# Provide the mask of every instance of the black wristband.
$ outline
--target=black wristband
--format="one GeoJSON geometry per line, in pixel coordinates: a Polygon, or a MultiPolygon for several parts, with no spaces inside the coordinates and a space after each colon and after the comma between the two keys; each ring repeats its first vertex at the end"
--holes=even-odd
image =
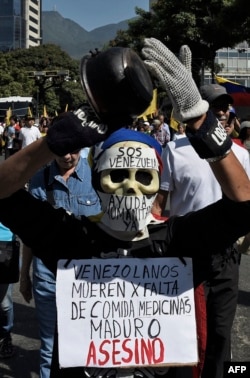
{"type": "Polygon", "coordinates": [[[206,159],[209,161],[214,161],[224,157],[230,150],[232,145],[232,141],[230,137],[226,132],[224,128],[212,112],[208,110],[207,116],[204,122],[197,132],[192,130],[187,127],[186,134],[191,144],[197,153],[202,159],[206,159]]]}

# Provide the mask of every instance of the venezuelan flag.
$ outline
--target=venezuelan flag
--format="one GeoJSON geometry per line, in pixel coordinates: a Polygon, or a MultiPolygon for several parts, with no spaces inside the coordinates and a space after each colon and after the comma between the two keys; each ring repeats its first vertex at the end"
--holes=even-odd
{"type": "Polygon", "coordinates": [[[246,106],[250,107],[250,88],[244,86],[239,84],[239,83],[234,82],[218,76],[214,77],[216,78],[217,83],[225,87],[227,91],[227,93],[231,95],[234,100],[234,106],[246,106]]]}
{"type": "Polygon", "coordinates": [[[225,87],[228,94],[232,97],[234,101],[233,106],[236,110],[237,116],[243,118],[249,118],[250,116],[250,88],[239,84],[239,83],[234,82],[218,76],[215,76],[217,83],[225,87]]]}

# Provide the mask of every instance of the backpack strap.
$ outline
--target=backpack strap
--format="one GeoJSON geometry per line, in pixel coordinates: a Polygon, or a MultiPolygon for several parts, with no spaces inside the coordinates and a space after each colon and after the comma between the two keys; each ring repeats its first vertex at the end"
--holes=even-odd
{"type": "Polygon", "coordinates": [[[47,165],[44,170],[44,178],[45,188],[46,192],[47,200],[52,206],[55,206],[55,202],[53,192],[53,184],[49,184],[49,183],[50,165],[47,165]]]}

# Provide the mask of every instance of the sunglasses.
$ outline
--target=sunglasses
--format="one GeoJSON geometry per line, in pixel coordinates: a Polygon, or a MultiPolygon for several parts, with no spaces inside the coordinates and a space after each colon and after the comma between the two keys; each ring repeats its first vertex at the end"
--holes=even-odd
{"type": "Polygon", "coordinates": [[[215,102],[211,103],[210,107],[214,109],[219,110],[225,111],[229,110],[230,105],[228,103],[222,102],[215,102]]]}

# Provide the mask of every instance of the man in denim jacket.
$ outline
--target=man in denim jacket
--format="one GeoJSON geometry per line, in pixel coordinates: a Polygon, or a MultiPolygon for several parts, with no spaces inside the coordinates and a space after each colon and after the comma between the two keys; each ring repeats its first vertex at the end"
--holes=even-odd
{"type": "MultiPolygon", "coordinates": [[[[29,183],[29,191],[34,197],[43,201],[48,201],[55,207],[64,209],[78,217],[84,216],[89,217],[99,214],[101,210],[99,199],[95,191],[92,186],[91,171],[87,158],[89,149],[85,149],[56,158],[51,163],[40,170],[33,176],[29,183]]],[[[33,256],[33,290],[37,314],[41,342],[40,351],[40,378],[49,378],[53,347],[56,319],[55,275],[45,266],[40,258],[33,256]]],[[[20,290],[25,300],[29,303],[32,297],[32,286],[29,273],[32,260],[32,250],[24,244],[23,249],[23,257],[20,281],[20,290]]],[[[46,225],[41,232],[41,238],[46,232],[46,225]]]]}

